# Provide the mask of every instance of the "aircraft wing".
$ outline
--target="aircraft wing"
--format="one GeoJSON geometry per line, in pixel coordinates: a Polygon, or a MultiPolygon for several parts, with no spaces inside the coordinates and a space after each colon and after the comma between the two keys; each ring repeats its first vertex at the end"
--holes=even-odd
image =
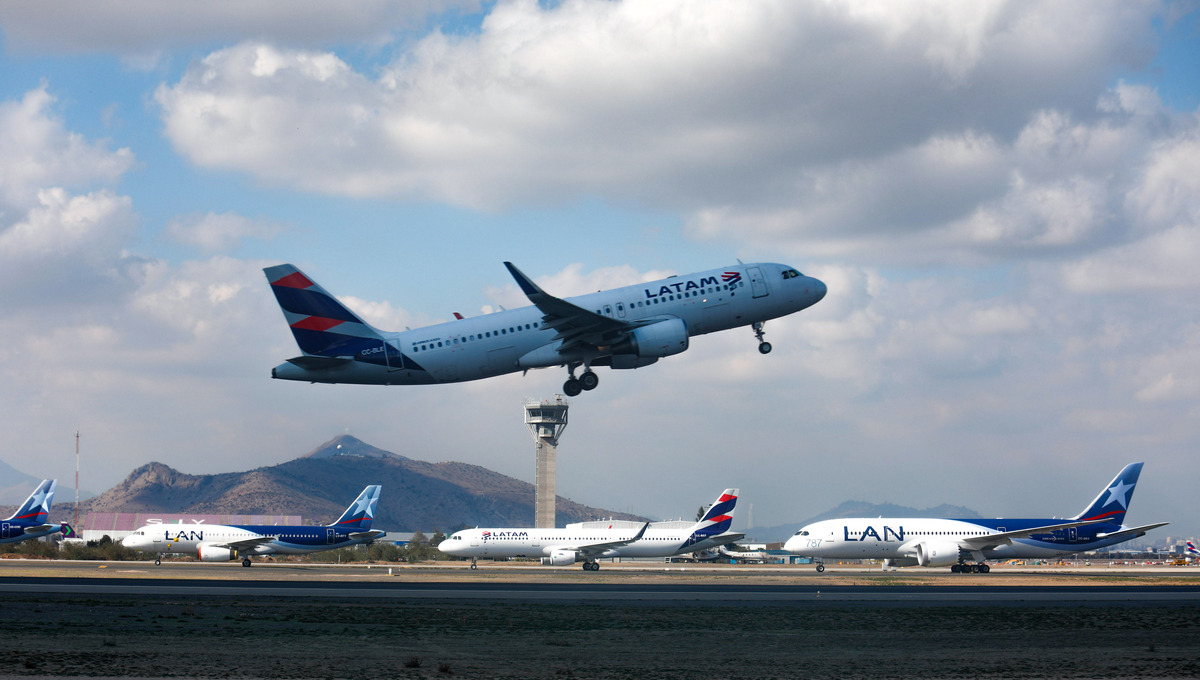
{"type": "Polygon", "coordinates": [[[643,536],[649,525],[648,521],[635,535],[629,538],[585,544],[578,544],[565,547],[565,549],[575,550],[585,557],[601,554],[609,550],[621,547],[640,540],[643,536]]]}
{"type": "Polygon", "coordinates": [[[1101,539],[1120,538],[1127,541],[1127,538],[1135,538],[1143,535],[1150,530],[1167,525],[1168,522],[1158,523],[1125,529],[1111,534],[1097,534],[1097,538],[1101,539]]]}
{"type": "Polygon", "coordinates": [[[543,314],[543,325],[558,332],[553,341],[562,340],[559,351],[564,352],[581,347],[597,347],[609,344],[620,336],[643,324],[625,322],[599,314],[547,293],[510,262],[503,262],[526,296],[543,314]]]}
{"type": "Polygon", "coordinates": [[[1105,522],[1105,520],[1091,520],[1087,521],[1074,521],[1019,530],[961,539],[961,543],[969,550],[982,550],[1011,544],[1013,539],[1026,538],[1035,534],[1044,534],[1059,530],[1105,522]]]}
{"type": "Polygon", "coordinates": [[[217,547],[225,547],[239,551],[251,549],[263,544],[272,542],[276,538],[269,536],[256,536],[258,537],[244,539],[217,544],[217,547]]]}

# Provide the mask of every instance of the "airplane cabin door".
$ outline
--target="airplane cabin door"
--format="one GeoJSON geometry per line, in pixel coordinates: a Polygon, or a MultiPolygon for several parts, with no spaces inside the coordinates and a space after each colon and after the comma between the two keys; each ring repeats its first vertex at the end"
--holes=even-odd
{"type": "Polygon", "coordinates": [[[326,540],[328,545],[331,545],[335,543],[335,532],[333,528],[326,528],[326,540]]]}
{"type": "Polygon", "coordinates": [[[5,539],[9,538],[10,528],[9,523],[5,522],[0,525],[0,537],[5,539]]]}
{"type": "Polygon", "coordinates": [[[769,292],[760,267],[755,266],[746,268],[752,287],[752,297],[757,298],[768,296],[769,292]]]}
{"type": "Polygon", "coordinates": [[[402,353],[385,340],[381,340],[381,344],[383,349],[385,362],[388,371],[391,372],[403,370],[403,357],[402,353]]]}

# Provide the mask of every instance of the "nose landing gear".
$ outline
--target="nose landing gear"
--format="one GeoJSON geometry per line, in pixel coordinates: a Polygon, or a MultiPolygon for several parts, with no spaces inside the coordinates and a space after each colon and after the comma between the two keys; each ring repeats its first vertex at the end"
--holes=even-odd
{"type": "Polygon", "coordinates": [[[759,345],[758,348],[761,354],[767,354],[771,352],[772,348],[771,344],[764,339],[765,332],[764,329],[764,322],[756,322],[752,324],[752,328],[756,337],[759,341],[759,345]]]}

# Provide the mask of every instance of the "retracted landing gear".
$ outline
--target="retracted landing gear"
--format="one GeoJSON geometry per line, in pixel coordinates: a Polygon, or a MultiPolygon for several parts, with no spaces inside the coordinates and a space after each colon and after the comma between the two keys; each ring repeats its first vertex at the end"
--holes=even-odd
{"type": "Polygon", "coordinates": [[[764,330],[764,322],[754,322],[752,326],[754,333],[760,344],[759,344],[758,348],[761,354],[767,354],[771,352],[772,348],[771,344],[764,340],[765,331],[764,330]]]}
{"type": "Polygon", "coordinates": [[[242,561],[242,566],[245,567],[250,567],[252,564],[251,560],[247,557],[244,557],[242,561]]]}
{"type": "Polygon", "coordinates": [[[586,571],[599,571],[600,567],[599,563],[595,561],[583,561],[582,568],[586,571]]]}
{"type": "Polygon", "coordinates": [[[583,391],[590,391],[597,387],[599,380],[598,376],[593,372],[587,364],[574,363],[568,365],[569,377],[563,386],[563,391],[566,396],[571,397],[577,396],[583,391]],[[584,372],[577,378],[574,376],[574,370],[581,365],[585,368],[584,372]]]}

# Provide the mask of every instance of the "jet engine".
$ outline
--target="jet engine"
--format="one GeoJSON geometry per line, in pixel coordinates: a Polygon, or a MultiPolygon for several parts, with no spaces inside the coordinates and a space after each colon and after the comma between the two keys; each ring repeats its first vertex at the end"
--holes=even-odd
{"type": "Polygon", "coordinates": [[[915,548],[917,563],[924,567],[934,567],[949,566],[955,564],[959,561],[960,551],[958,543],[950,541],[935,541],[918,543],[915,548]]]}
{"type": "Polygon", "coordinates": [[[206,562],[214,562],[229,561],[237,559],[238,555],[236,551],[228,548],[208,545],[201,545],[198,550],[200,560],[206,562]]]}
{"type": "Polygon", "coordinates": [[[680,353],[688,349],[689,341],[686,323],[680,318],[673,318],[635,329],[612,347],[612,354],[617,355],[633,355],[639,358],[660,358],[680,353]]]}
{"type": "Polygon", "coordinates": [[[568,550],[552,550],[549,557],[543,557],[541,561],[543,565],[560,566],[567,566],[575,563],[577,554],[576,551],[568,550]]]}

